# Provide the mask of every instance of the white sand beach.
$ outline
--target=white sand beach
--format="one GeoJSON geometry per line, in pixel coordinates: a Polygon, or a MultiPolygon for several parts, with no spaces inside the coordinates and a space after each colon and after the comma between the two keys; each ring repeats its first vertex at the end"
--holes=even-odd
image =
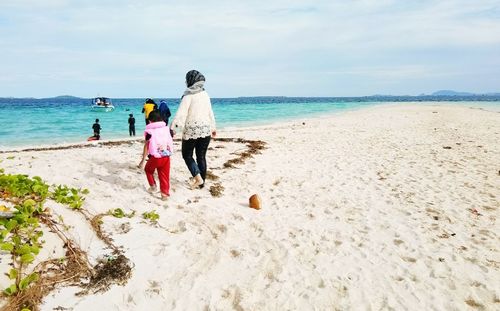
{"type": "MultiPolygon", "coordinates": [[[[160,201],[160,194],[148,194],[145,173],[136,167],[140,160],[142,142],[53,150],[2,153],[0,166],[6,173],[39,176],[48,183],[89,189],[83,208],[94,216],[117,208],[136,213],[132,218],[102,217],[102,227],[133,265],[130,279],[123,285],[113,285],[106,291],[76,297],[79,287],[58,287],[43,299],[42,310],[500,310],[500,305],[500,199],[500,113],[465,106],[402,104],[363,109],[326,117],[220,132],[217,137],[265,141],[265,149],[233,167],[224,167],[225,163],[248,150],[246,143],[212,140],[207,157],[209,171],[219,179],[208,180],[205,189],[191,191],[186,185],[189,174],[181,156],[179,141],[172,159],[170,200],[160,201]],[[257,193],[262,199],[262,210],[248,208],[248,197],[257,193]],[[157,226],[143,219],[141,214],[153,210],[160,215],[157,226]],[[214,197],[209,190],[214,184],[223,186],[221,197],[214,197]]],[[[92,264],[110,252],[82,216],[57,203],[47,201],[53,216],[61,215],[67,228],[66,233],[87,254],[92,264]]],[[[57,258],[64,256],[63,246],[47,231],[42,258],[57,258]]],[[[9,258],[4,251],[0,257],[0,273],[9,271],[9,258]]],[[[3,275],[0,284],[3,288],[9,283],[3,275]]]]}

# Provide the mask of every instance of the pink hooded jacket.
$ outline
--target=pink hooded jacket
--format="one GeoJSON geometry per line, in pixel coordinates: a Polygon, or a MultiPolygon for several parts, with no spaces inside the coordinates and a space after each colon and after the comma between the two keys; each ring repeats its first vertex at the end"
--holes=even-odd
{"type": "Polygon", "coordinates": [[[163,121],[155,122],[147,124],[144,135],[150,134],[151,138],[149,139],[148,150],[148,154],[156,158],[161,158],[170,156],[173,152],[173,140],[170,134],[169,129],[163,121]]]}

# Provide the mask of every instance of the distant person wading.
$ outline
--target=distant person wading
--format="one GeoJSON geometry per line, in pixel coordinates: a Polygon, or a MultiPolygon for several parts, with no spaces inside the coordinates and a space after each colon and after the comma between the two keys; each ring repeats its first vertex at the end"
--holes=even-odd
{"type": "Polygon", "coordinates": [[[100,135],[101,127],[99,123],[99,119],[96,119],[95,122],[92,127],[94,133],[93,136],[96,139],[94,140],[98,140],[100,139],[100,135]]]}
{"type": "Polygon", "coordinates": [[[135,117],[134,119],[133,114],[129,114],[128,122],[129,126],[129,134],[130,136],[134,136],[136,135],[135,126],[135,117]]]}
{"type": "Polygon", "coordinates": [[[211,138],[216,136],[216,127],[214,115],[212,109],[210,98],[204,88],[205,78],[201,73],[195,70],[191,70],[186,75],[186,84],[187,88],[183,95],[177,112],[171,125],[171,129],[175,135],[175,129],[182,128],[182,156],[193,178],[190,179],[189,183],[192,189],[202,188],[205,182],[207,169],[206,154],[211,138]],[[193,157],[193,150],[196,155],[196,163],[193,157]]]}
{"type": "Polygon", "coordinates": [[[161,100],[160,102],[159,111],[162,119],[166,124],[168,127],[168,122],[171,115],[171,112],[166,101],[165,100],[161,100]]]}
{"type": "Polygon", "coordinates": [[[148,118],[150,113],[158,108],[156,103],[152,100],[153,99],[147,98],[143,107],[142,112],[143,113],[145,114],[145,124],[147,125],[149,122],[148,118]]]}

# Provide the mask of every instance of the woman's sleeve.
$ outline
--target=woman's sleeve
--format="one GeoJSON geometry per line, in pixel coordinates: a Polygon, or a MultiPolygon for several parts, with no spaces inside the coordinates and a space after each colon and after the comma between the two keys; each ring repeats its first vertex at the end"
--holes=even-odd
{"type": "Polygon", "coordinates": [[[189,108],[191,101],[191,96],[184,96],[182,99],[178,109],[174,118],[174,119],[171,124],[171,128],[173,129],[177,127],[184,127],[186,120],[189,108]]]}
{"type": "Polygon", "coordinates": [[[210,104],[210,122],[211,130],[212,132],[216,131],[216,124],[214,115],[211,103],[210,104]]]}

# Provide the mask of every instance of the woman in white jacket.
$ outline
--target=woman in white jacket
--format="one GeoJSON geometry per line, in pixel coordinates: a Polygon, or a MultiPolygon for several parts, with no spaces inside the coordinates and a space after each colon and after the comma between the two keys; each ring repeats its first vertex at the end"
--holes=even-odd
{"type": "Polygon", "coordinates": [[[192,189],[203,187],[205,181],[207,168],[206,159],[206,154],[211,138],[216,136],[216,128],[214,115],[212,109],[210,98],[204,88],[205,78],[201,73],[195,70],[192,70],[186,73],[186,82],[187,88],[183,96],[178,110],[171,124],[171,128],[174,134],[180,128],[182,128],[182,156],[192,176],[189,183],[192,189]],[[196,163],[193,157],[193,151],[195,151],[196,157],[196,163]]]}

